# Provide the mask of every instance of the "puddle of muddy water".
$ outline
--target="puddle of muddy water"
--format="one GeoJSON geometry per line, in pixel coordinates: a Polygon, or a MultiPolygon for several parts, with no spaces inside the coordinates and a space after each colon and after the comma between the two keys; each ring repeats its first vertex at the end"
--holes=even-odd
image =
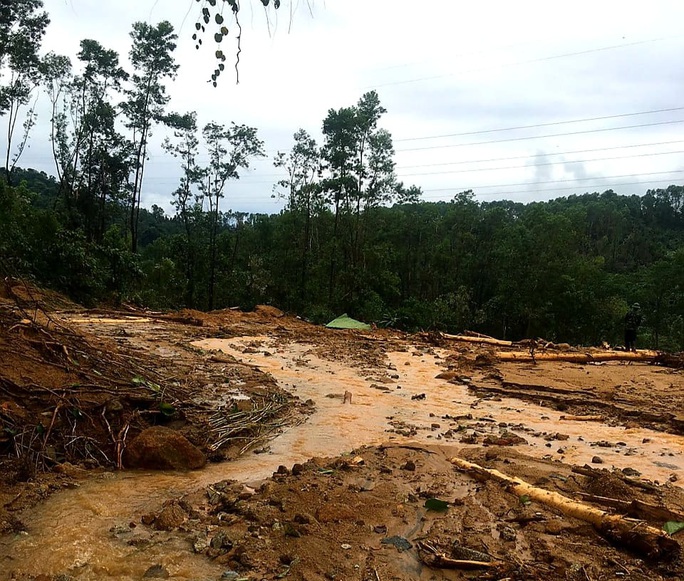
{"type": "Polygon", "coordinates": [[[305,423],[286,430],[268,445],[268,454],[247,454],[234,462],[212,465],[201,471],[184,474],[125,472],[89,480],[76,489],[57,493],[39,509],[20,516],[28,528],[28,534],[0,540],[0,571],[17,571],[30,574],[69,574],[81,580],[110,579],[127,580],[140,579],[149,567],[161,563],[175,580],[219,579],[223,568],[191,552],[188,541],[168,533],[152,533],[142,526],[130,527],[144,514],[158,510],[163,501],[227,478],[252,483],[269,476],[281,463],[288,466],[315,456],[336,456],[362,445],[411,441],[459,444],[461,435],[478,430],[499,435],[501,423],[529,441],[518,449],[534,457],[548,456],[570,463],[585,464],[598,454],[604,461],[603,466],[632,467],[650,479],[664,481],[683,463],[681,437],[642,429],[632,429],[560,420],[560,412],[517,399],[482,400],[468,393],[467,388],[434,378],[442,370],[443,358],[409,351],[388,353],[387,370],[370,370],[321,359],[307,345],[285,344],[262,336],[197,341],[193,345],[205,350],[220,349],[275,376],[281,386],[304,400],[313,399],[317,410],[305,423]],[[567,441],[553,441],[548,448],[543,432],[568,434],[567,441]],[[395,432],[396,421],[418,429],[408,437],[395,432]],[[591,441],[623,442],[625,446],[593,447],[591,441]],[[346,390],[352,394],[351,404],[342,402],[346,390]],[[472,414],[473,420],[444,419],[472,414]],[[443,435],[450,430],[456,436],[451,440],[443,435]],[[260,347],[242,353],[247,345],[260,347]],[[399,376],[388,383],[388,375],[399,376]],[[424,393],[425,399],[411,399],[424,393]]]}

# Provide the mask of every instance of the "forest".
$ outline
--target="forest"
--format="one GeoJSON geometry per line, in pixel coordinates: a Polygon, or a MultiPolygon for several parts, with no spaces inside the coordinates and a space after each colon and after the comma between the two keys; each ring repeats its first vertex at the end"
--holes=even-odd
{"type": "Polygon", "coordinates": [[[91,39],[82,40],[77,62],[53,53],[40,54],[41,39],[49,22],[40,0],[25,0],[2,7],[0,113],[7,124],[4,171],[0,183],[0,275],[28,278],[86,305],[127,302],[155,309],[216,309],[270,304],[315,322],[324,322],[344,312],[377,325],[410,330],[476,331],[507,339],[534,337],[576,344],[621,343],[625,313],[633,302],[640,302],[644,315],[638,345],[670,350],[684,350],[684,186],[673,185],[629,197],[609,191],[580,193],[546,202],[477,201],[475,191],[455,191],[450,202],[421,202],[421,190],[396,179],[392,135],[381,126],[385,110],[376,91],[363,93],[356,104],[330,110],[321,122],[323,141],[319,143],[303,129],[294,133],[291,150],[279,153],[272,162],[288,177],[273,185],[273,195],[283,197],[286,207],[275,215],[251,214],[221,208],[230,202],[230,184],[257,158],[266,155],[257,127],[211,122],[199,128],[196,113],[169,111],[168,87],[179,69],[173,56],[177,38],[170,23],[132,25],[128,71],[120,63],[120,55],[91,39]],[[176,190],[168,192],[175,214],[142,205],[146,159],[153,129],[167,134],[163,147],[183,171],[176,190]],[[55,176],[22,167],[21,158],[35,125],[34,96],[42,90],[51,104],[50,142],[55,164],[55,176]]]}

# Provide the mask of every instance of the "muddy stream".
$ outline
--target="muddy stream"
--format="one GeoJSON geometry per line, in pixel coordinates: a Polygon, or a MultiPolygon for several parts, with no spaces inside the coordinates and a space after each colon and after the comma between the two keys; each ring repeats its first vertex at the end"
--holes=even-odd
{"type": "Polygon", "coordinates": [[[57,493],[41,505],[19,516],[29,532],[0,540],[0,579],[9,579],[9,570],[25,574],[67,574],[79,580],[104,579],[139,580],[150,566],[162,564],[174,579],[199,581],[219,578],[225,568],[191,552],[186,540],[165,532],[151,532],[139,523],[142,515],[159,509],[163,501],[226,478],[253,484],[268,476],[282,464],[288,466],[315,456],[337,456],[362,445],[372,445],[390,441],[436,442],[461,446],[461,436],[477,431],[499,435],[505,428],[528,441],[516,449],[537,458],[547,456],[572,464],[587,464],[598,454],[606,467],[635,468],[646,478],[663,482],[684,465],[682,437],[640,428],[628,429],[598,423],[563,421],[555,410],[514,399],[481,399],[469,394],[467,388],[436,379],[444,361],[438,349],[433,356],[411,351],[388,353],[387,369],[376,370],[353,367],[316,357],[310,345],[286,344],[264,337],[243,337],[232,339],[206,339],[192,344],[204,350],[219,349],[274,376],[283,387],[303,400],[313,399],[317,410],[303,424],[290,428],[269,443],[264,454],[247,453],[235,462],[210,465],[201,471],[186,474],[130,472],[100,474],[81,483],[79,487],[57,493]],[[548,442],[543,435],[560,432],[570,437],[566,440],[548,442]],[[246,345],[256,342],[260,345],[257,353],[243,353],[246,345]],[[353,394],[351,403],[342,403],[345,390],[353,394]],[[393,382],[378,382],[380,376],[395,375],[393,382]],[[445,419],[471,414],[472,420],[445,419]],[[614,444],[609,447],[596,446],[601,441],[614,444]]]}

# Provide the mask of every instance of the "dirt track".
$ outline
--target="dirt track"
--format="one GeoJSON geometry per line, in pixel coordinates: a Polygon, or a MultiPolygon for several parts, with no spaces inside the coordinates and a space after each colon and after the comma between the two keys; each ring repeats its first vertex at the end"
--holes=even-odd
{"type": "MultiPolygon", "coordinates": [[[[167,422],[208,447],[217,439],[206,431],[206,420],[217,407],[245,396],[253,401],[277,393],[297,397],[268,432],[254,434],[254,444],[239,460],[185,475],[124,473],[103,479],[78,472],[81,488],[61,492],[37,507],[22,509],[22,503],[70,483],[62,472],[32,487],[16,502],[14,489],[5,491],[5,513],[29,534],[7,533],[0,543],[0,570],[15,571],[17,579],[65,573],[81,579],[112,578],[137,579],[157,564],[174,579],[218,578],[228,569],[245,578],[340,579],[614,579],[656,579],[683,574],[678,561],[655,563],[610,544],[589,526],[538,505],[529,505],[493,483],[481,483],[454,470],[447,458],[461,455],[569,496],[582,492],[625,500],[639,499],[684,514],[684,499],[677,478],[684,463],[678,427],[676,412],[684,401],[684,380],[681,371],[641,364],[501,363],[477,356],[490,352],[486,347],[381,330],[366,332],[330,331],[264,308],[254,313],[223,312],[206,315],[189,311],[172,315],[78,311],[54,316],[101,347],[134,355],[162,381],[174,381],[173,398],[183,417],[167,422]],[[498,565],[468,573],[436,566],[429,547],[450,555],[454,544],[489,554],[498,565]],[[181,520],[170,531],[158,530],[153,520],[167,500],[180,508],[181,520]],[[594,478],[572,473],[572,465],[588,463],[596,456],[608,470],[594,478]],[[425,509],[425,500],[434,497],[450,502],[445,513],[425,509]],[[577,414],[603,415],[604,421],[590,422],[560,419],[577,414]],[[94,546],[86,556],[72,554],[65,546],[94,546]],[[211,485],[227,477],[253,485],[211,485]],[[109,499],[106,509],[91,505],[93,495],[109,499]],[[69,518],[85,523],[69,538],[69,518]],[[271,482],[260,482],[281,465],[287,466],[271,482]],[[67,519],[49,534],[42,530],[61,518],[67,519]],[[340,457],[308,462],[309,457],[340,457]],[[75,514],[63,516],[77,502],[75,514]]],[[[246,447],[234,443],[218,452],[214,458],[234,457],[246,447]]],[[[31,374],[31,365],[18,373],[16,363],[15,382],[31,374]]]]}

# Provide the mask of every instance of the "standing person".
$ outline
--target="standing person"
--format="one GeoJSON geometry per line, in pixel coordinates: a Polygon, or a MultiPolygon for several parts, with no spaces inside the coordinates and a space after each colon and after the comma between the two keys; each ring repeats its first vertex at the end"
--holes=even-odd
{"type": "Polygon", "coordinates": [[[625,316],[625,350],[636,352],[636,341],[638,329],[642,321],[641,309],[639,303],[634,303],[625,316]]]}

